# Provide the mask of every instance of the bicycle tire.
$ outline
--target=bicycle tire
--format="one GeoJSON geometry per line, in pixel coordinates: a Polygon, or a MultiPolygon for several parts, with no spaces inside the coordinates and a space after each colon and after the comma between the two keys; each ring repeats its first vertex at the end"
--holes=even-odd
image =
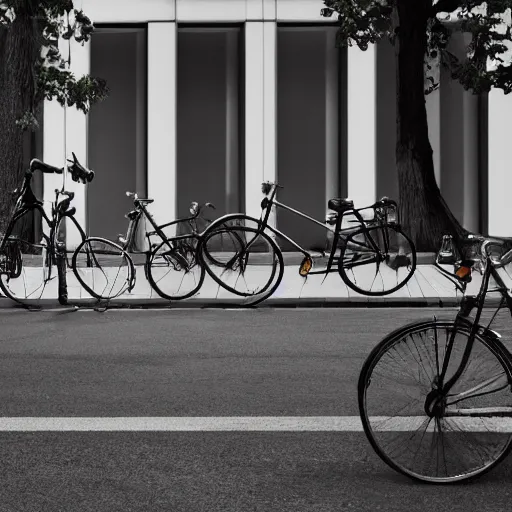
{"type": "MultiPolygon", "coordinates": [[[[190,269],[185,269],[186,274],[195,271],[192,269],[197,269],[199,276],[192,289],[184,293],[175,294],[163,289],[163,285],[157,284],[157,280],[154,275],[156,271],[157,266],[154,262],[159,250],[168,244],[173,242],[173,238],[160,243],[152,252],[148,254],[145,264],[145,271],[148,281],[153,289],[157,292],[159,296],[169,301],[178,300],[183,300],[191,297],[197,293],[202,286],[206,273],[204,266],[201,264],[197,250],[197,244],[192,256],[195,258],[195,262],[190,269]]],[[[192,240],[196,241],[195,236],[189,236],[192,240]]],[[[172,257],[170,263],[169,269],[172,265],[172,257]]],[[[158,280],[163,282],[163,277],[158,280]]]]}
{"type": "MultiPolygon", "coordinates": [[[[237,227],[217,228],[209,232],[206,236],[202,238],[198,250],[201,261],[209,276],[219,285],[226,290],[235,295],[245,298],[244,306],[254,306],[269,298],[275,291],[281,282],[284,272],[284,261],[281,251],[273,239],[264,232],[245,226],[239,226],[237,227]],[[207,246],[208,242],[213,238],[227,234],[233,230],[239,231],[238,236],[232,239],[240,241],[241,233],[252,235],[251,241],[247,245],[244,241],[244,247],[240,247],[240,251],[236,253],[234,259],[238,258],[239,254],[245,250],[245,246],[249,247],[253,244],[256,237],[261,237],[270,248],[272,252],[271,274],[264,285],[255,291],[249,292],[241,292],[228,284],[225,279],[216,274],[210,265],[205,260],[204,254],[208,253],[207,246]]],[[[229,261],[234,261],[232,257],[229,261]]],[[[221,266],[228,268],[224,264],[221,266]]]]}
{"type": "MultiPolygon", "coordinates": [[[[422,450],[421,461],[424,471],[418,470],[398,459],[406,456],[414,451],[407,448],[407,443],[413,440],[416,434],[408,435],[412,431],[406,429],[407,423],[411,425],[419,422],[422,416],[406,416],[407,412],[400,401],[397,383],[391,384],[390,399],[386,400],[385,387],[381,384],[388,381],[380,364],[388,356],[393,367],[392,371],[393,377],[418,380],[421,375],[429,376],[426,365],[429,361],[426,355],[430,354],[430,362],[440,366],[442,332],[461,334],[465,337],[469,336],[471,326],[446,320],[434,320],[430,319],[415,322],[402,327],[389,334],[372,350],[363,365],[358,382],[358,402],[360,416],[366,436],[375,452],[389,467],[402,474],[419,481],[438,484],[449,484],[471,479],[486,473],[502,461],[512,449],[512,430],[508,430],[508,438],[497,454],[489,461],[482,461],[482,465],[463,472],[455,469],[453,474],[448,474],[448,467],[455,468],[457,464],[463,465],[464,455],[461,448],[454,454],[453,461],[444,464],[446,475],[437,475],[427,474],[427,458],[422,450]],[[417,344],[411,354],[417,353],[422,363],[408,363],[403,359],[404,368],[403,375],[397,370],[401,356],[408,354],[406,350],[401,355],[399,344],[412,339],[417,334],[424,344],[417,344]],[[385,405],[385,414],[374,414],[369,408],[373,400],[376,406],[385,405]],[[389,449],[384,448],[383,439],[397,433],[397,439],[389,449]],[[390,416],[389,412],[392,407],[398,408],[397,417],[390,416]],[[407,438],[402,440],[400,433],[407,433],[407,438]],[[427,347],[433,344],[434,353],[427,347]],[[396,453],[397,448],[404,452],[400,454],[396,453]],[[368,396],[371,389],[372,397],[368,396]],[[395,451],[395,456],[389,452],[395,451]]],[[[503,370],[502,386],[495,391],[504,390],[503,397],[504,403],[510,404],[512,377],[512,358],[499,339],[479,326],[468,365],[459,379],[472,376],[482,368],[484,357],[490,355],[493,363],[503,370]]],[[[438,428],[437,434],[441,440],[443,457],[454,444],[464,422],[472,429],[471,422],[474,416],[462,421],[453,431],[448,431],[454,415],[447,414],[439,419],[439,423],[435,420],[434,433],[428,433],[432,438],[432,446],[438,428]],[[445,439],[441,426],[448,426],[445,439]]],[[[420,424],[425,426],[419,445],[414,454],[414,465],[419,457],[422,443],[428,444],[427,432],[433,417],[425,424],[426,419],[420,424]]],[[[472,395],[468,394],[461,401],[489,397],[492,393],[477,385],[472,388],[483,392],[472,395]]],[[[481,418],[484,435],[491,437],[491,447],[497,444],[495,438],[503,434],[497,426],[494,437],[481,418]]],[[[425,418],[429,418],[426,412],[426,396],[432,389],[425,384],[424,389],[425,396],[417,400],[425,418]]],[[[468,455],[476,454],[482,458],[482,450],[469,448],[468,455]]],[[[464,437],[463,442],[470,440],[477,440],[478,436],[473,432],[471,436],[464,437]]],[[[488,372],[484,370],[484,383],[493,384],[488,378],[488,372]]],[[[407,383],[407,397],[413,397],[413,391],[407,383]]],[[[439,452],[436,456],[436,471],[439,471],[439,452]]],[[[457,357],[452,349],[451,358],[457,357]]],[[[432,379],[434,383],[436,375],[434,371],[432,379]]],[[[459,380],[452,390],[459,386],[459,380]]],[[[447,369],[455,369],[456,365],[447,369]]],[[[447,404],[445,412],[451,404],[447,404]]],[[[436,443],[437,451],[440,446],[436,443]]],[[[462,418],[469,418],[461,414],[462,418]]]]}
{"type": "MultiPolygon", "coordinates": [[[[343,282],[350,288],[358,293],[368,296],[382,296],[390,294],[402,288],[411,278],[416,268],[417,260],[416,250],[412,241],[398,226],[390,224],[381,224],[368,227],[363,227],[349,234],[342,245],[338,261],[338,271],[343,282]],[[374,290],[356,284],[357,280],[354,269],[361,266],[357,273],[361,277],[360,282],[368,282],[370,274],[368,268],[371,263],[375,263],[375,256],[370,256],[378,254],[374,251],[372,242],[378,245],[378,237],[384,246],[389,242],[390,234],[388,230],[392,232],[397,239],[401,238],[408,245],[407,259],[410,263],[405,271],[400,273],[400,282],[398,269],[393,269],[386,261],[392,262],[391,257],[387,249],[386,259],[382,261],[377,260],[377,273],[381,265],[386,271],[386,282],[392,283],[389,288],[374,290]],[[363,254],[368,257],[366,262],[357,262],[357,258],[363,254]],[[396,271],[396,281],[392,274],[389,270],[396,271]],[[353,261],[351,269],[349,261],[353,261]],[[351,254],[356,255],[351,258],[351,254]]],[[[380,277],[380,281],[384,286],[384,277],[380,277]]],[[[371,285],[375,283],[376,273],[371,285]]]]}
{"type": "Polygon", "coordinates": [[[135,268],[132,260],[128,253],[117,244],[109,240],[99,237],[89,237],[82,241],[73,253],[71,265],[74,274],[82,287],[93,297],[99,300],[111,300],[132,289],[135,279],[135,268]],[[121,258],[125,265],[127,274],[120,279],[121,284],[114,292],[114,285],[118,281],[118,277],[113,270],[109,272],[108,268],[115,268],[115,258],[116,256],[121,258]],[[95,274],[90,270],[81,271],[81,269],[92,269],[94,265],[101,267],[102,262],[106,268],[95,274]],[[93,289],[91,283],[95,279],[94,275],[98,275],[97,280],[103,292],[93,289]],[[98,244],[98,248],[94,248],[93,244],[98,244]],[[104,293],[110,287],[110,293],[104,293]],[[113,278],[113,284],[110,283],[113,278]]]}
{"type": "MultiPolygon", "coordinates": [[[[250,227],[256,229],[260,224],[260,220],[245,214],[236,213],[234,214],[229,214],[213,221],[208,227],[203,234],[203,237],[207,236],[212,232],[216,230],[242,226],[250,227]]],[[[214,255],[209,252],[205,246],[202,253],[206,260],[219,267],[223,267],[225,263],[223,260],[217,259],[214,255]]],[[[243,244],[242,240],[237,240],[238,236],[234,230],[229,234],[233,236],[237,243],[243,244]]]]}
{"type": "Polygon", "coordinates": [[[0,289],[4,296],[19,304],[26,306],[29,301],[41,299],[48,281],[48,269],[51,264],[51,260],[46,253],[44,244],[36,243],[24,238],[25,233],[28,233],[26,226],[32,223],[33,210],[27,210],[13,222],[9,223],[7,230],[0,244],[2,251],[0,255],[0,289]]]}
{"type": "Polygon", "coordinates": [[[20,249],[19,244],[7,241],[6,254],[6,258],[10,261],[9,270],[11,274],[11,277],[16,278],[20,277],[22,270],[22,254],[20,249]]]}

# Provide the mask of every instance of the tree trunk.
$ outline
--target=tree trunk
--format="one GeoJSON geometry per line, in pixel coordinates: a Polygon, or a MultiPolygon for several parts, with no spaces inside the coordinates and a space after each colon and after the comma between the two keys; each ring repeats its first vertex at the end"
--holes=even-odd
{"type": "Polygon", "coordinates": [[[431,0],[397,0],[397,10],[399,27],[396,59],[397,67],[397,132],[396,161],[398,173],[400,212],[403,229],[414,240],[417,251],[438,251],[444,234],[452,234],[456,240],[464,231],[449,209],[441,195],[435,178],[432,151],[428,135],[428,125],[424,91],[424,58],[426,50],[427,9],[431,4],[431,0]]]}
{"type": "Polygon", "coordinates": [[[21,118],[24,112],[32,108],[35,87],[34,78],[34,67],[37,54],[36,24],[30,15],[21,13],[9,27],[0,26],[0,146],[1,150],[0,167],[0,233],[3,233],[9,218],[13,204],[12,191],[21,184],[23,173],[23,131],[16,123],[17,119],[21,118]]]}

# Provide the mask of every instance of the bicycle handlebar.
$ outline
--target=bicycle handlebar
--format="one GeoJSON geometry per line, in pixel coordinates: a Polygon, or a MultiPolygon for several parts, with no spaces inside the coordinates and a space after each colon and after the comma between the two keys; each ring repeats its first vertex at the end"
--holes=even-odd
{"type": "Polygon", "coordinates": [[[63,174],[63,168],[58,168],[49,164],[47,164],[40,160],[36,158],[31,160],[29,167],[29,171],[26,172],[31,176],[35,171],[39,170],[44,173],[53,174],[51,173],[59,174],[63,174]]]}
{"type": "Polygon", "coordinates": [[[271,191],[273,187],[275,189],[280,188],[285,188],[281,186],[276,182],[272,182],[268,181],[267,182],[263,182],[261,185],[261,190],[263,194],[268,195],[271,191]]]}
{"type": "Polygon", "coordinates": [[[93,180],[95,175],[94,171],[88,169],[81,165],[76,156],[72,151],[73,160],[67,160],[71,165],[68,170],[72,176],[73,181],[77,182],[81,181],[84,184],[93,180]]]}
{"type": "MultiPolygon", "coordinates": [[[[72,165],[68,167],[68,172],[71,174],[73,181],[78,182],[80,181],[84,184],[93,180],[94,176],[94,172],[81,165],[73,151],[72,153],[73,160],[68,159],[67,161],[72,165]]],[[[63,167],[59,168],[46,163],[36,158],[31,160],[29,167],[29,170],[26,171],[25,176],[30,179],[35,171],[39,170],[44,173],[51,174],[62,174],[64,169],[63,167]]]]}

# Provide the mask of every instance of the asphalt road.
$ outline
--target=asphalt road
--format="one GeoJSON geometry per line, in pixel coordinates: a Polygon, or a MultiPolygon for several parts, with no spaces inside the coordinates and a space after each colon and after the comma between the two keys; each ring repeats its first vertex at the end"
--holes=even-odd
{"type": "MultiPolygon", "coordinates": [[[[452,317],[455,310],[353,309],[124,311],[62,313],[11,311],[0,311],[0,417],[117,417],[358,416],[356,382],[364,358],[383,335],[409,321],[434,315],[452,317]]],[[[376,511],[497,511],[508,510],[512,501],[512,460],[508,459],[491,472],[473,483],[444,487],[417,484],[388,468],[373,452],[362,432],[0,432],[0,511],[172,511],[376,511]]]]}

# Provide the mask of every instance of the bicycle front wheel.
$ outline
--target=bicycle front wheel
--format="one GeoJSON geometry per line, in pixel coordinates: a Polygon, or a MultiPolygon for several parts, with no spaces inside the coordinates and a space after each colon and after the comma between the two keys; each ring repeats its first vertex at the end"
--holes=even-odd
{"type": "Polygon", "coordinates": [[[133,263],[129,255],[119,245],[102,238],[93,237],[85,239],[77,248],[72,256],[72,269],[77,279],[84,289],[93,297],[100,300],[108,300],[118,297],[123,293],[130,290],[133,286],[135,271],[133,263]]]}
{"type": "Polygon", "coordinates": [[[170,300],[183,300],[196,294],[201,287],[205,276],[205,269],[198,259],[196,237],[191,237],[178,240],[167,240],[160,243],[147,258],[146,265],[146,274],[151,287],[163,298],[170,300]]]}
{"type": "Polygon", "coordinates": [[[415,479],[432,483],[450,483],[472,478],[489,470],[501,461],[512,448],[512,382],[510,358],[505,348],[497,339],[477,334],[465,369],[447,396],[438,398],[432,408],[432,398],[438,389],[443,364],[448,356],[445,383],[460,366],[470,333],[469,328],[450,321],[435,321],[429,320],[410,324],[390,334],[374,348],[365,362],[359,378],[358,389],[359,410],[365,433],[373,448],[383,461],[397,471],[415,479]],[[452,351],[447,353],[448,342],[453,335],[452,351]]]}
{"type": "Polygon", "coordinates": [[[233,294],[243,298],[240,304],[246,306],[258,304],[270,297],[275,291],[281,282],[284,271],[284,264],[281,252],[274,240],[265,233],[249,227],[242,225],[223,228],[217,228],[206,234],[199,247],[199,253],[202,264],[212,279],[225,289],[233,294]]]}
{"type": "Polygon", "coordinates": [[[381,296],[393,293],[404,286],[411,278],[416,268],[416,253],[413,242],[397,227],[393,225],[385,224],[368,227],[364,227],[348,235],[341,249],[338,264],[338,271],[345,284],[353,290],[361,294],[369,296],[381,296]]]}

